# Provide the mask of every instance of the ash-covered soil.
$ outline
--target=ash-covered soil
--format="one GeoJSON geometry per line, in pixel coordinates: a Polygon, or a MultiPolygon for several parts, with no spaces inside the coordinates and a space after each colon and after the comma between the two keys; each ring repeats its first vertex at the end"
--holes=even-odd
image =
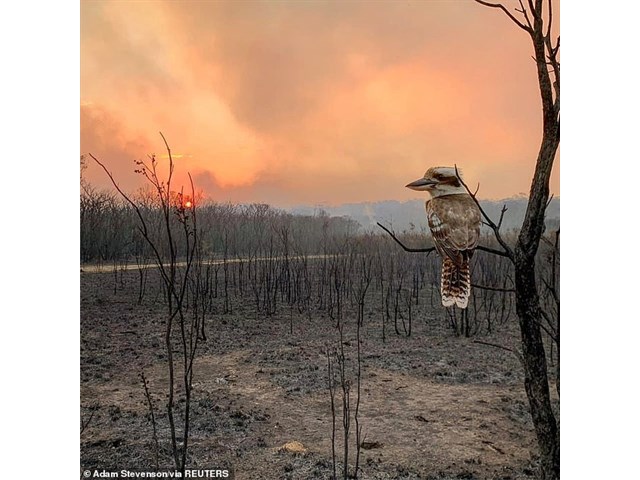
{"type": "MultiPolygon", "coordinates": [[[[382,316],[378,301],[367,302],[361,336],[361,398],[359,418],[366,448],[361,449],[359,479],[525,479],[534,478],[536,443],[524,390],[522,368],[513,352],[474,342],[478,340],[516,349],[519,337],[515,318],[492,333],[468,338],[454,336],[444,310],[431,308],[427,300],[415,307],[411,337],[395,335],[393,324],[386,326],[386,341],[382,342],[382,316]]],[[[188,466],[192,468],[232,468],[236,479],[329,479],[332,473],[331,416],[326,349],[338,347],[337,332],[326,312],[315,310],[311,315],[282,305],[273,316],[256,315],[253,298],[249,295],[232,299],[232,313],[223,314],[221,297],[206,321],[207,341],[198,345],[191,402],[188,466]],[[301,442],[301,449],[280,448],[289,442],[301,442]]],[[[167,354],[164,341],[166,314],[155,269],[150,269],[147,293],[138,305],[138,272],[81,272],[81,418],[84,428],[81,434],[81,469],[154,469],[157,461],[160,467],[173,467],[169,424],[166,410],[168,377],[167,354]],[[159,448],[155,447],[150,410],[141,378],[142,371],[147,379],[154,412],[159,448]]],[[[346,306],[344,346],[350,368],[356,359],[355,309],[346,306]]],[[[180,434],[184,407],[181,385],[181,356],[176,349],[177,423],[180,434]]],[[[342,472],[342,415],[338,411],[336,448],[338,475],[342,472]]],[[[351,427],[350,449],[355,452],[355,427],[351,427]]],[[[351,401],[355,403],[355,388],[352,384],[351,401]]],[[[342,403],[339,390],[335,402],[342,403]]]]}

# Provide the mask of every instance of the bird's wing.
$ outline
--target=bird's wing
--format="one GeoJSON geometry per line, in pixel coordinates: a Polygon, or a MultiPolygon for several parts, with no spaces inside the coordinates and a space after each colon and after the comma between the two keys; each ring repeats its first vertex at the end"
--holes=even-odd
{"type": "Polygon", "coordinates": [[[461,194],[437,197],[428,202],[426,206],[428,223],[437,249],[441,255],[449,257],[458,265],[462,264],[464,256],[462,252],[472,250],[477,246],[480,232],[480,225],[481,221],[479,209],[470,196],[461,194]]]}

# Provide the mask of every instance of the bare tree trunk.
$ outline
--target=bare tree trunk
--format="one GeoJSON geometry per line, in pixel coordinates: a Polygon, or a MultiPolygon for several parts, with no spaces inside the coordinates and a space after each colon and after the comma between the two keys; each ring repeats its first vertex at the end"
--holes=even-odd
{"type": "Polygon", "coordinates": [[[534,31],[532,35],[536,57],[543,109],[543,136],[530,191],[529,201],[522,227],[514,252],[515,260],[516,306],[522,338],[525,373],[525,388],[528,398],[541,456],[541,473],[544,480],[560,478],[560,453],[559,430],[551,405],[547,371],[547,365],[540,324],[543,320],[538,292],[536,287],[535,258],[544,228],[545,211],[549,200],[549,182],[554,160],[560,139],[560,125],[553,99],[553,93],[548,71],[541,15],[535,14],[534,31]]]}
{"type": "MultiPolygon", "coordinates": [[[[546,480],[559,478],[560,450],[558,426],[551,405],[547,371],[547,364],[540,326],[542,319],[540,300],[536,286],[535,257],[544,228],[544,215],[549,196],[549,180],[554,159],[559,143],[559,122],[552,116],[545,115],[545,125],[542,142],[531,187],[529,204],[514,253],[515,259],[516,309],[520,324],[525,372],[525,388],[528,398],[540,450],[542,478],[546,480]]],[[[551,85],[547,85],[550,94],[551,85]]]]}
{"type": "Polygon", "coordinates": [[[536,286],[535,258],[545,226],[545,212],[549,199],[549,182],[554,161],[560,140],[560,65],[558,59],[560,40],[558,36],[554,46],[551,37],[553,20],[552,1],[528,0],[528,9],[520,2],[521,10],[515,10],[522,15],[519,20],[502,4],[476,0],[480,4],[502,10],[513,22],[530,36],[533,45],[542,106],[543,134],[530,191],[527,208],[516,246],[510,256],[515,266],[516,309],[521,332],[525,378],[525,387],[536,432],[541,459],[541,479],[546,480],[559,479],[560,449],[558,424],[552,409],[547,374],[547,365],[541,330],[542,314],[540,300],[536,286]]]}
{"type": "Polygon", "coordinates": [[[559,429],[552,409],[547,374],[547,365],[540,327],[541,320],[539,299],[535,283],[535,272],[532,264],[527,268],[525,261],[516,263],[516,308],[519,320],[521,333],[525,374],[525,388],[538,441],[540,452],[542,478],[546,480],[559,477],[560,446],[559,441],[559,429]]]}

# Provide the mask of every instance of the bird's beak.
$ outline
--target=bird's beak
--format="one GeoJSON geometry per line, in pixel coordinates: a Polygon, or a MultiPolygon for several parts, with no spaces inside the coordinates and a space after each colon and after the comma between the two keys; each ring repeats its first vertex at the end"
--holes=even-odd
{"type": "Polygon", "coordinates": [[[413,190],[419,191],[423,191],[428,189],[437,183],[437,181],[431,179],[421,178],[406,185],[406,188],[409,188],[413,190]]]}

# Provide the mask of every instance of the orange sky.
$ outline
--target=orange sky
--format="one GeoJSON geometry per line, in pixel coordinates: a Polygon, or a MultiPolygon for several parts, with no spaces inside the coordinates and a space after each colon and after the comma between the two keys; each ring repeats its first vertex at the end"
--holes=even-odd
{"type": "MultiPolygon", "coordinates": [[[[498,11],[464,0],[331,2],[327,1],[214,1],[86,1],[81,2],[81,152],[94,154],[111,168],[124,190],[132,191],[143,183],[134,172],[133,161],[154,153],[165,163],[162,130],[176,156],[177,188],[190,171],[199,190],[219,201],[271,203],[278,206],[307,205],[417,198],[424,196],[403,186],[423,175],[428,166],[459,164],[469,184],[481,183],[479,197],[500,198],[528,191],[541,134],[540,103],[531,46],[527,35],[498,11]]],[[[94,164],[85,173],[92,184],[107,187],[108,179],[94,164]]],[[[551,185],[552,192],[559,195],[558,160],[551,185]]]]}

